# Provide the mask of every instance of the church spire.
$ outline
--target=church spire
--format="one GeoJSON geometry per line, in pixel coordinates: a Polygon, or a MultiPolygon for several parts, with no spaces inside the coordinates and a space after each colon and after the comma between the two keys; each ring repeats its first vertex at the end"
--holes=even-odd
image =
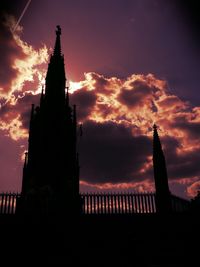
{"type": "Polygon", "coordinates": [[[54,51],[53,55],[56,56],[61,56],[61,43],[60,39],[61,33],[61,28],[58,24],[56,27],[57,27],[56,34],[56,40],[55,44],[54,51]]]}
{"type": "Polygon", "coordinates": [[[66,79],[65,72],[64,57],[61,53],[61,38],[60,40],[61,32],[61,27],[57,25],[56,34],[56,38],[54,50],[53,54],[51,56],[47,71],[45,87],[45,101],[49,103],[51,102],[52,103],[48,106],[54,106],[54,103],[58,103],[57,108],[61,107],[62,110],[65,103],[65,89],[66,79]]]}
{"type": "Polygon", "coordinates": [[[153,130],[153,161],[154,175],[156,194],[156,206],[157,212],[161,213],[165,213],[171,211],[171,198],[168,183],[168,178],[166,165],[165,158],[162,148],[156,125],[154,123],[153,130]]]}
{"type": "MultiPolygon", "coordinates": [[[[25,161],[23,177],[23,193],[28,194],[33,191],[36,194],[47,190],[47,197],[50,201],[47,209],[50,214],[55,213],[64,216],[73,209],[75,202],[77,204],[75,209],[79,210],[79,168],[77,155],[76,136],[76,128],[77,124],[76,115],[76,109],[71,107],[69,101],[69,91],[66,92],[66,83],[64,57],[61,53],[61,28],[57,25],[55,47],[50,59],[46,76],[45,87],[45,93],[43,86],[40,101],[40,106],[35,108],[32,104],[29,132],[28,156],[25,161]],[[52,192],[50,197],[48,192],[52,192]]],[[[41,205],[36,203],[36,206],[41,205]]]]}

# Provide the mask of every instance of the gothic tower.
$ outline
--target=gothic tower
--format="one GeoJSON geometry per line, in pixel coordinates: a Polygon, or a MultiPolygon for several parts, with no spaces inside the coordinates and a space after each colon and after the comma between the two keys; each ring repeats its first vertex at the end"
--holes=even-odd
{"type": "Polygon", "coordinates": [[[78,156],[76,146],[77,131],[76,110],[76,106],[70,107],[69,100],[68,88],[65,87],[66,81],[64,59],[61,50],[61,28],[57,25],[55,47],[50,59],[46,76],[45,91],[42,89],[40,105],[36,107],[32,105],[30,121],[28,147],[28,152],[26,155],[23,172],[22,195],[40,195],[49,194],[50,205],[48,204],[52,212],[56,212],[60,210],[72,213],[74,209],[78,207],[79,195],[79,167],[78,156]]]}
{"type": "Polygon", "coordinates": [[[171,194],[169,190],[168,182],[168,178],[166,165],[165,158],[160,141],[160,139],[157,131],[157,127],[158,126],[154,125],[153,142],[153,161],[154,175],[156,194],[156,209],[158,213],[169,213],[172,209],[171,198],[171,194]]]}

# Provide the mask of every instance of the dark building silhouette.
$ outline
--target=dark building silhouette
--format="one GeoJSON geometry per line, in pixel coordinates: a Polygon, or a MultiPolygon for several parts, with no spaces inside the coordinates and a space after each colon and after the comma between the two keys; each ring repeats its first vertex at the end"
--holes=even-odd
{"type": "Polygon", "coordinates": [[[32,104],[29,133],[28,147],[28,151],[25,156],[25,160],[23,172],[22,196],[38,196],[43,195],[48,196],[48,212],[58,212],[61,208],[63,212],[65,209],[67,213],[75,211],[79,204],[79,164],[76,146],[77,131],[76,110],[76,106],[70,107],[69,100],[68,87],[66,91],[66,81],[64,61],[64,57],[61,51],[61,28],[57,25],[55,46],[49,62],[46,78],[45,91],[42,89],[40,105],[36,107],[32,104]]]}
{"type": "Polygon", "coordinates": [[[172,201],[171,194],[169,190],[168,179],[166,164],[165,157],[162,148],[159,136],[157,131],[157,127],[158,126],[154,125],[153,140],[153,163],[154,175],[156,194],[156,209],[158,213],[164,213],[171,212],[172,210],[172,201]]]}

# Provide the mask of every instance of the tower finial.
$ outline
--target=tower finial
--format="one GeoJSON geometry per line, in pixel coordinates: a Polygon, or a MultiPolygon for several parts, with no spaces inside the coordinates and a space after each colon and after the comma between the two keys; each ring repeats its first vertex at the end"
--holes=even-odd
{"type": "Polygon", "coordinates": [[[152,129],[157,130],[157,126],[154,122],[153,127],[154,128],[152,129]]]}
{"type": "Polygon", "coordinates": [[[56,33],[57,37],[59,35],[60,37],[61,33],[61,29],[60,25],[57,25],[56,28],[57,28],[56,33]]]}
{"type": "Polygon", "coordinates": [[[55,44],[54,51],[53,55],[56,56],[60,56],[61,54],[61,45],[60,38],[61,32],[61,28],[58,24],[56,27],[57,28],[56,31],[56,40],[55,44]]]}

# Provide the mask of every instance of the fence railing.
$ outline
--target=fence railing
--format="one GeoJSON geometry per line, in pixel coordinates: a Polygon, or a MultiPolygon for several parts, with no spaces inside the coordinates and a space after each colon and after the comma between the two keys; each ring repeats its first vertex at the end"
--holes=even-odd
{"type": "Polygon", "coordinates": [[[16,206],[17,200],[20,196],[20,194],[18,193],[1,193],[0,196],[0,214],[15,214],[16,210],[16,206]]]}
{"type": "MultiPolygon", "coordinates": [[[[149,213],[151,214],[156,213],[156,196],[154,192],[150,193],[80,193],[81,205],[81,210],[82,214],[97,214],[101,215],[106,214],[142,214],[149,213]]],[[[18,193],[0,193],[0,214],[16,214],[16,207],[22,195],[18,193]]],[[[172,195],[171,198],[172,204],[172,208],[173,212],[183,212],[188,211],[191,207],[191,202],[176,196],[172,195]]],[[[47,196],[43,196],[39,205],[43,204],[42,210],[48,213],[49,204],[52,200],[47,196]]],[[[30,195],[28,199],[30,199],[30,195]]]]}
{"type": "Polygon", "coordinates": [[[89,194],[81,194],[82,204],[82,210],[83,214],[122,214],[145,213],[156,213],[155,197],[155,193],[122,193],[118,193],[114,194],[110,193],[106,194],[102,193],[91,193],[89,194]]]}

